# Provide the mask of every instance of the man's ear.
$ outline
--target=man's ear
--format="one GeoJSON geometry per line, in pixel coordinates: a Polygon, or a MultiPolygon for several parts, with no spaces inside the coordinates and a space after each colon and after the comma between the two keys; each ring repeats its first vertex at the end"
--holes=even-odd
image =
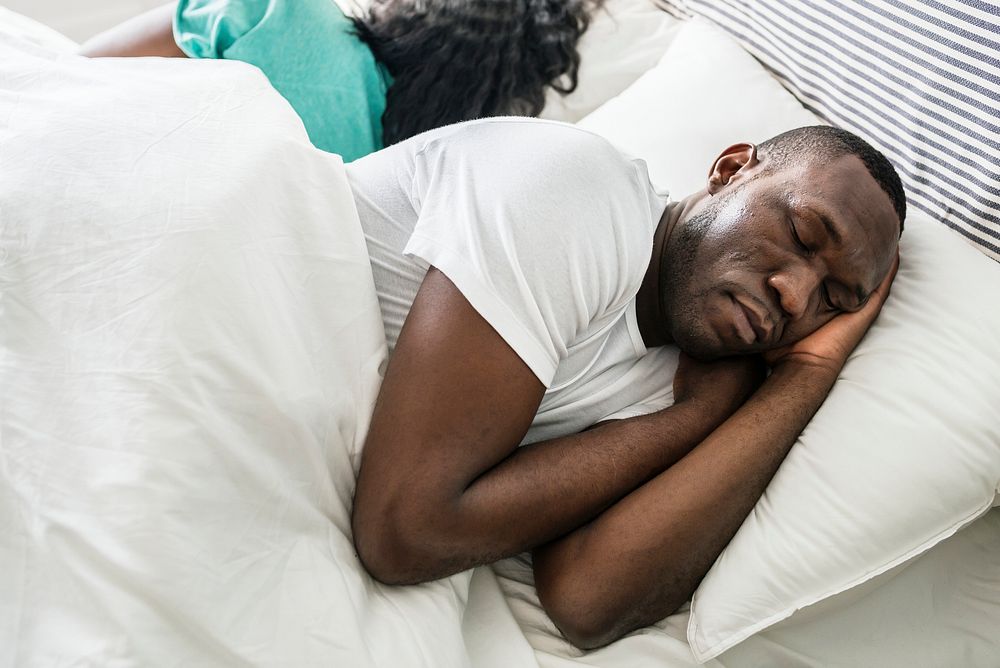
{"type": "Polygon", "coordinates": [[[708,176],[707,190],[710,195],[714,195],[723,189],[741,171],[750,169],[758,164],[757,148],[754,144],[746,143],[737,143],[724,150],[713,163],[708,176]]]}

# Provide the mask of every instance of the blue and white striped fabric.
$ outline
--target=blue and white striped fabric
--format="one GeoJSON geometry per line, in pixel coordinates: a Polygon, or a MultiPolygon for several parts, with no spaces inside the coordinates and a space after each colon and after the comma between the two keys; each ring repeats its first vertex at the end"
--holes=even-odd
{"type": "Polygon", "coordinates": [[[858,133],[893,160],[906,186],[909,204],[962,234],[992,257],[1000,261],[1000,3],[981,0],[655,0],[676,16],[702,15],[726,29],[782,82],[805,106],[830,123],[858,133]]]}

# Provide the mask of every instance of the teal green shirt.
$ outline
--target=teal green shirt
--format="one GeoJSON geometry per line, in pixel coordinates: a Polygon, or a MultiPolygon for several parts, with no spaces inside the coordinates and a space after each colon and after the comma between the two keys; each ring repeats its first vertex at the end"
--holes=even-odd
{"type": "Polygon", "coordinates": [[[386,91],[391,82],[389,75],[374,58],[369,48],[352,33],[353,25],[333,0],[180,0],[174,19],[174,38],[178,45],[189,57],[239,60],[257,66],[299,115],[313,144],[321,149],[339,154],[347,162],[382,148],[381,116],[385,108],[386,91]]]}

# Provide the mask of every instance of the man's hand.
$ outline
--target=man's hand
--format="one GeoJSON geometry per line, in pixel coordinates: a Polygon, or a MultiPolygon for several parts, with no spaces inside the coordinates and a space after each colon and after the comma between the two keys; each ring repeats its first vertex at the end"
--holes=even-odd
{"type": "Polygon", "coordinates": [[[735,412],[762,383],[766,375],[766,367],[760,355],[730,357],[708,362],[699,361],[682,352],[673,383],[675,403],[696,403],[710,415],[718,418],[718,424],[735,412]]]}
{"type": "Polygon", "coordinates": [[[764,358],[772,368],[791,362],[820,368],[838,374],[847,360],[879,313],[888,295],[899,265],[898,253],[887,275],[863,308],[858,311],[839,315],[805,338],[793,344],[764,353],[764,358]]]}

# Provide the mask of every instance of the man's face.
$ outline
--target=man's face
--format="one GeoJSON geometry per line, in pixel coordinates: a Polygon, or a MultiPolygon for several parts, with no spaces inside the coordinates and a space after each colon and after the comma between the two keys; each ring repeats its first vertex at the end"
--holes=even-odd
{"type": "Polygon", "coordinates": [[[800,340],[840,313],[859,310],[886,275],[896,251],[900,223],[889,199],[856,156],[846,155],[823,164],[812,162],[769,171],[745,170],[678,222],[664,255],[662,299],[675,343],[690,354],[704,359],[774,349],[800,340]]]}

